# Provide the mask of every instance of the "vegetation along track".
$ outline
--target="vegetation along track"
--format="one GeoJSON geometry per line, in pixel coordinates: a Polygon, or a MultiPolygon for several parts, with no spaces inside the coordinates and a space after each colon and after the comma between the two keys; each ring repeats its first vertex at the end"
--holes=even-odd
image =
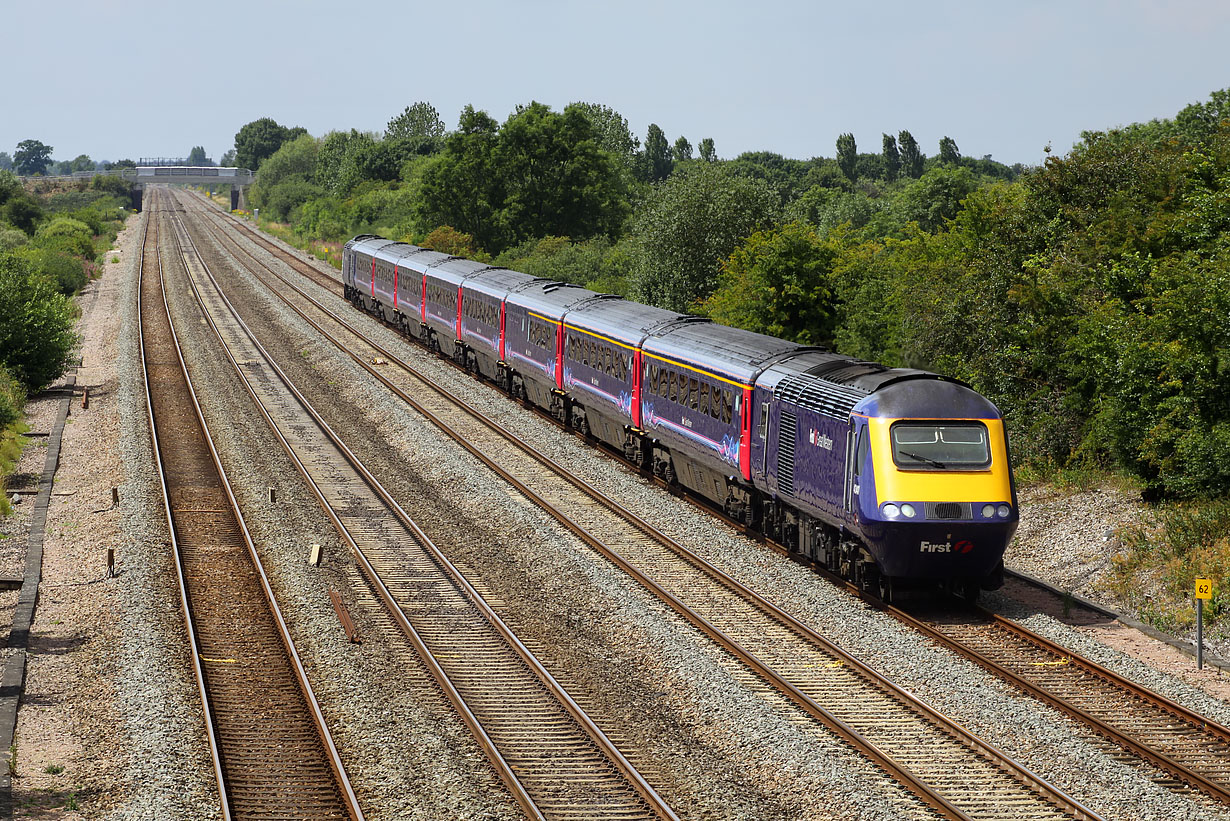
{"type": "Polygon", "coordinates": [[[370,584],[474,734],[513,795],[530,817],[551,819],[648,818],[676,819],[672,811],[530,652],[303,398],[243,324],[199,256],[190,268],[192,285],[209,321],[263,415],[351,549],[370,584]]]}
{"type": "Polygon", "coordinates": [[[1038,635],[1018,623],[984,609],[964,605],[939,613],[890,607],[888,612],[1016,686],[1081,721],[1134,754],[1164,770],[1180,782],[1230,804],[1230,730],[1038,635]]]}
{"type": "Polygon", "coordinates": [[[139,292],[140,340],[151,430],[196,676],[200,690],[224,818],[356,819],[363,817],[277,605],[214,448],[181,353],[165,295],[157,223],[161,215],[157,198],[151,198],[143,235],[139,292]]]}
{"type": "Polygon", "coordinates": [[[279,281],[265,284],[326,338],[536,504],[617,565],[743,663],[755,675],[884,768],[945,817],[989,819],[1096,818],[1094,814],[940,714],[716,568],[562,466],[542,454],[389,351],[366,338],[351,322],[357,315],[342,317],[288,279],[263,266],[233,241],[215,233],[235,254],[248,256],[247,268],[264,269],[279,281]],[[379,357],[399,369],[390,376],[370,363],[379,357]]]}

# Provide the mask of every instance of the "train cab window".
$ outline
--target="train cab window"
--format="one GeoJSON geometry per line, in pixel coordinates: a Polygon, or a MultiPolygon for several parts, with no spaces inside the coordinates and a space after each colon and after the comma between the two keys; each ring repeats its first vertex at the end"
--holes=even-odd
{"type": "Polygon", "coordinates": [[[868,430],[864,429],[859,432],[856,458],[853,470],[855,476],[859,476],[865,463],[869,447],[869,439],[868,430]]]}
{"type": "Polygon", "coordinates": [[[914,470],[975,470],[987,468],[991,463],[988,432],[985,425],[979,422],[940,424],[928,422],[898,422],[891,427],[890,432],[893,448],[893,459],[898,467],[914,470]]]}

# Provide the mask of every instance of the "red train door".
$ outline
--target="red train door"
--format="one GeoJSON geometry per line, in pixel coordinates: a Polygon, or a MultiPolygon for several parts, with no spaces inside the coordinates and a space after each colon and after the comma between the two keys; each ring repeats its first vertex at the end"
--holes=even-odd
{"type": "Polygon", "coordinates": [[[632,403],[631,410],[633,426],[639,428],[641,423],[642,354],[639,348],[634,351],[633,358],[633,370],[632,403]]]}

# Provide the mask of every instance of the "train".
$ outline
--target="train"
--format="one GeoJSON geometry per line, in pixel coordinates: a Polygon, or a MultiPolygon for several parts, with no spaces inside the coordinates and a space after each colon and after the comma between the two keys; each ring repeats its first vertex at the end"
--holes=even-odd
{"type": "Polygon", "coordinates": [[[622,454],[630,463],[703,498],[735,520],[888,601],[905,590],[940,587],[971,599],[1003,584],[1003,555],[1020,519],[1004,420],[994,404],[962,382],[920,369],[892,368],[579,287],[370,235],[359,235],[345,244],[342,263],[343,294],[353,305],[506,392],[552,415],[563,425],[622,454]]]}

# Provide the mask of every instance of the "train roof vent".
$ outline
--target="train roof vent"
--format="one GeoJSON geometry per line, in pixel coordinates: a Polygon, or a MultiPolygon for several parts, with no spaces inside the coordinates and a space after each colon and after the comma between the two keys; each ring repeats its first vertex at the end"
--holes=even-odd
{"type": "Polygon", "coordinates": [[[868,375],[880,373],[890,369],[885,366],[877,363],[851,359],[838,359],[831,361],[825,362],[808,369],[806,373],[834,383],[851,386],[855,385],[857,380],[868,375]]]}
{"type": "Polygon", "coordinates": [[[825,381],[809,374],[787,376],[782,379],[775,388],[776,395],[783,400],[838,419],[847,419],[854,406],[866,396],[867,392],[856,387],[825,381]]]}

